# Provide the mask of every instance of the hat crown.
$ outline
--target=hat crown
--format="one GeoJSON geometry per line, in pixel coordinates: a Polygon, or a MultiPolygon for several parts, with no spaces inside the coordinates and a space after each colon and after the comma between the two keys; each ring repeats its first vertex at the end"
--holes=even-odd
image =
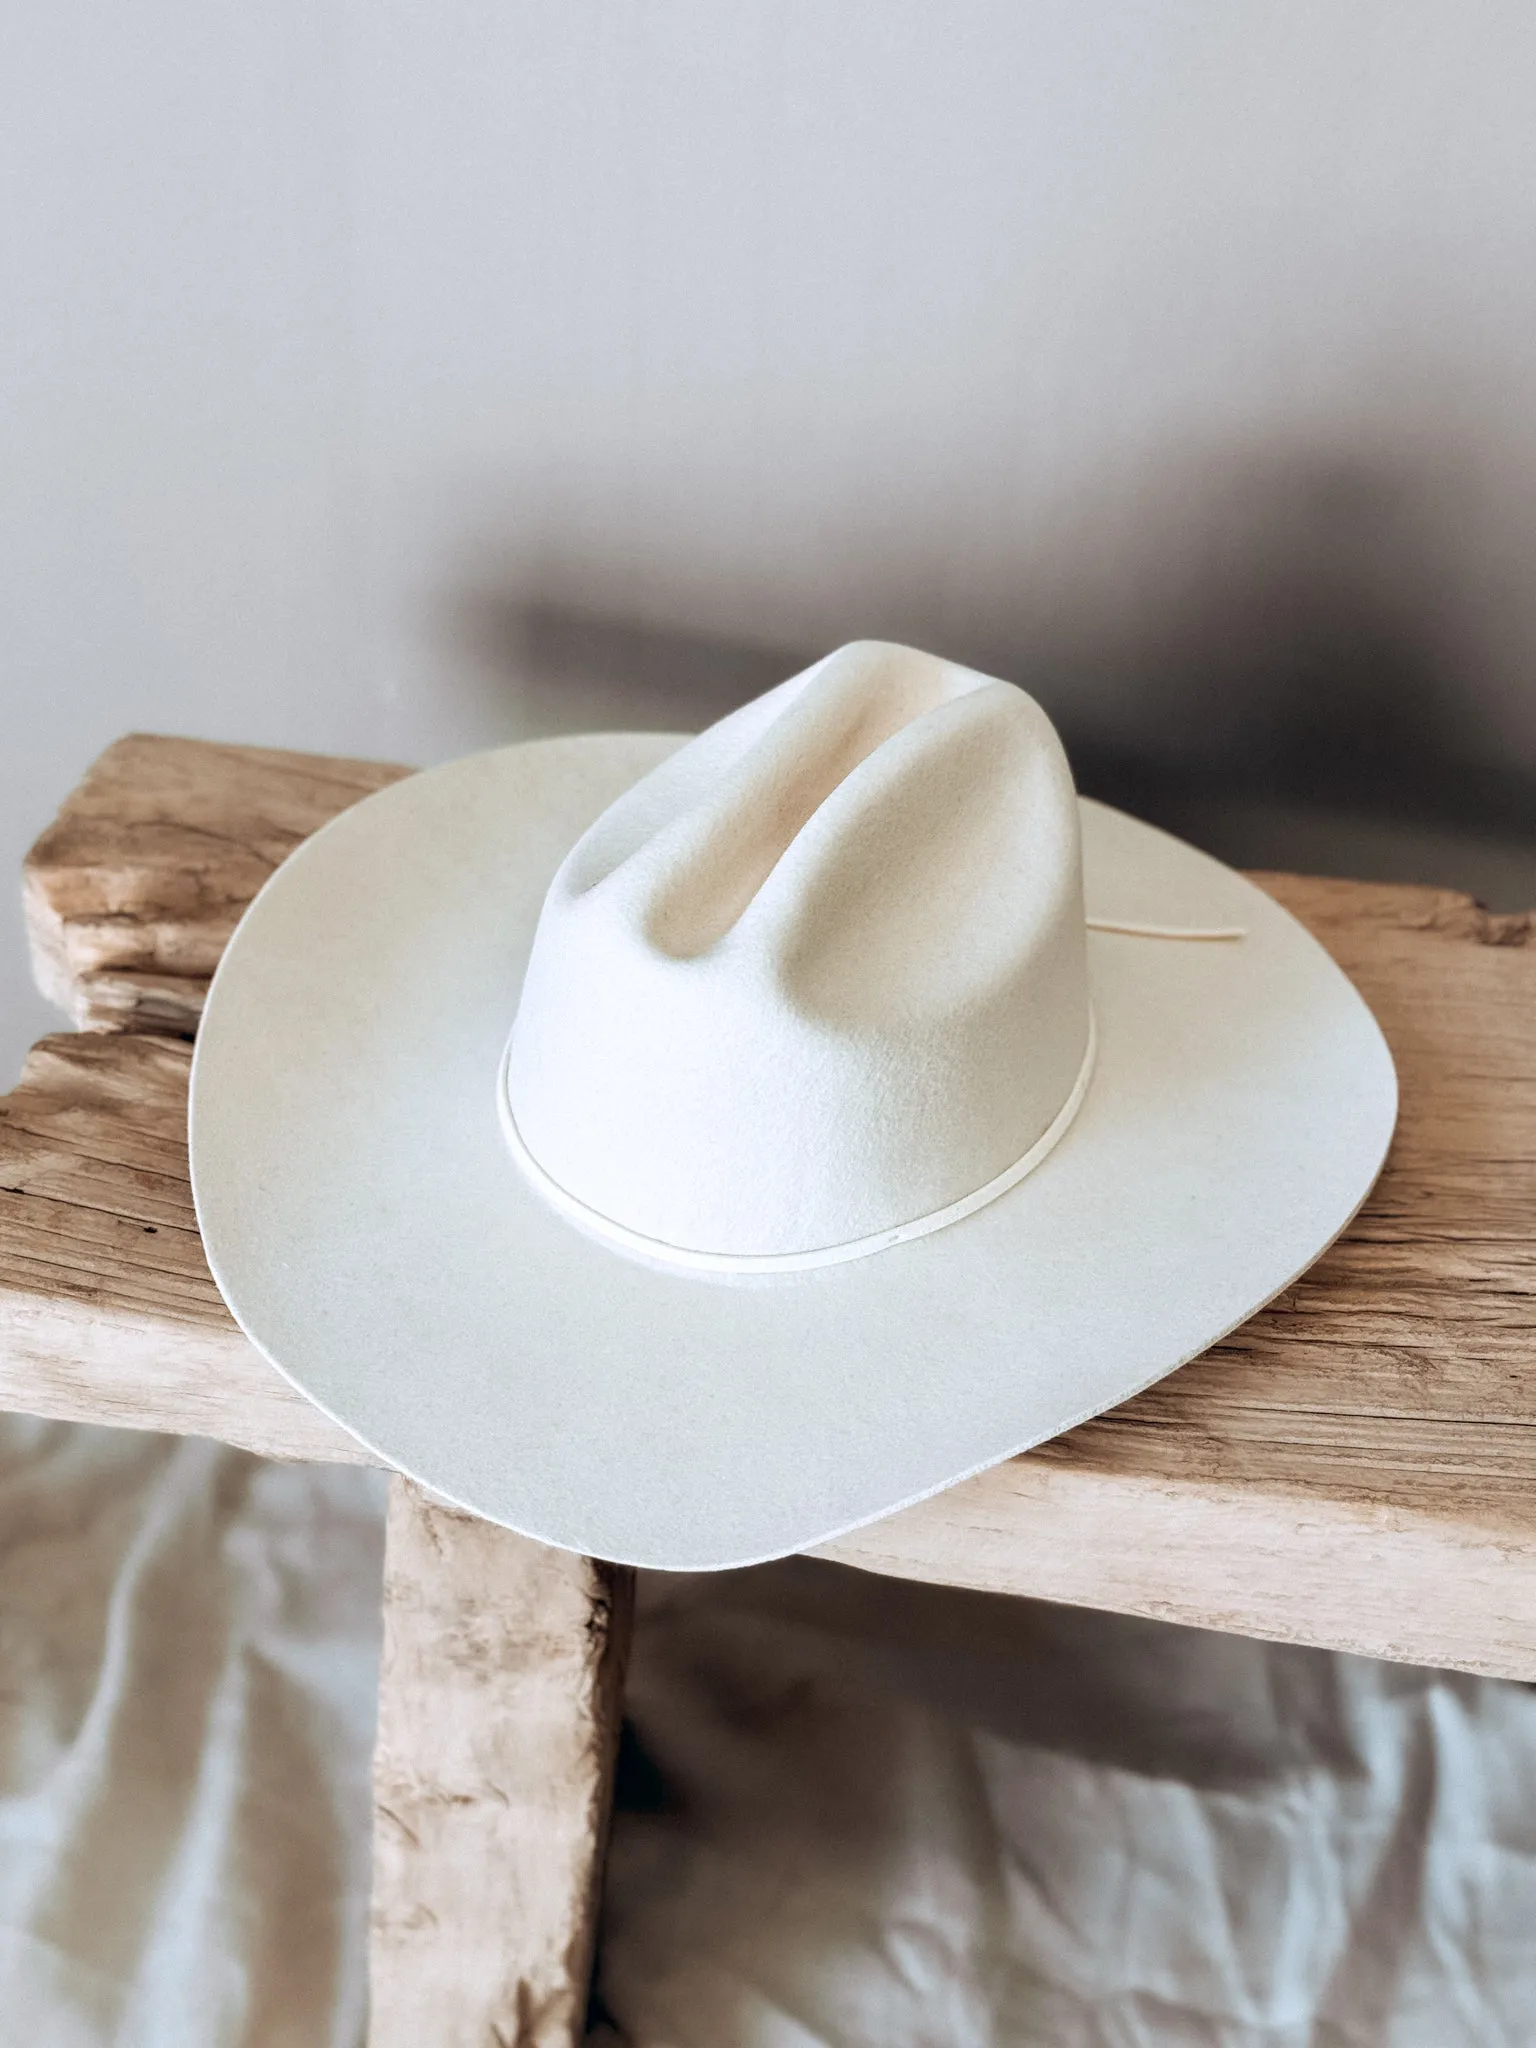
{"type": "Polygon", "coordinates": [[[582,1211],[658,1248],[730,1258],[790,1259],[901,1230],[976,1193],[1026,1155],[1060,1116],[1083,1072],[1090,1030],[1077,804],[1065,755],[1047,715],[1019,688],[900,646],[863,642],[842,649],[701,733],[614,803],[570,851],[546,897],[507,1054],[506,1101],[522,1151],[582,1211]]]}

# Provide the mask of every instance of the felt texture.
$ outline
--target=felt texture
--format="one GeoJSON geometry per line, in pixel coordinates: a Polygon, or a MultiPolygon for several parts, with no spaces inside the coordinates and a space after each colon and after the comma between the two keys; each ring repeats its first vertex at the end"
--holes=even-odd
{"type": "MultiPolygon", "coordinates": [[[[605,735],[538,742],[472,757],[397,784],[344,814],[284,863],[250,909],[215,976],[194,1059],[191,1123],[193,1190],[213,1272],[242,1327],[293,1382],[382,1457],[453,1501],[540,1539],[621,1562],[712,1569],[800,1550],[905,1505],[1115,1404],[1205,1349],[1295,1279],[1347,1224],[1378,1172],[1396,1116],[1395,1072],[1379,1029],[1347,979],[1298,923],[1246,880],[1160,832],[1086,801],[1078,805],[1087,916],[1245,932],[1240,942],[1182,943],[1089,930],[1085,961],[1100,1045],[1091,1085],[1068,1135],[1029,1178],[951,1228],[821,1271],[725,1279],[657,1268],[593,1240],[554,1208],[518,1168],[498,1124],[498,1072],[547,893],[567,856],[605,811],[684,744],[673,737],[605,735]]],[[[621,820],[633,848],[660,832],[664,777],[621,820]]]]}
{"type": "Polygon", "coordinates": [[[1089,1018],[1078,816],[1070,770],[1050,720],[1021,689],[908,649],[868,642],[846,647],[712,727],[643,779],[585,833],[555,876],[540,918],[509,1047],[506,1092],[517,1136],[546,1177],[593,1212],[659,1245],[744,1256],[798,1254],[869,1238],[948,1208],[1003,1176],[1052,1126],[1084,1068],[1089,1018]]]}

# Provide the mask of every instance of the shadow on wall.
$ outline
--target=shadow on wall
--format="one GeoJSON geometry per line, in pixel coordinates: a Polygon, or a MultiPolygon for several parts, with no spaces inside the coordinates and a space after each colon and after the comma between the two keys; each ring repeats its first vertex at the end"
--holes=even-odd
{"type": "Polygon", "coordinates": [[[1437,532],[1448,496],[1432,479],[1333,456],[1159,472],[1093,519],[1079,511],[1066,528],[1081,574],[1055,566],[1045,583],[1063,595],[1044,602],[1028,547],[1012,585],[959,625],[944,606],[925,603],[922,565],[904,564],[890,600],[852,604],[824,638],[788,631],[780,644],[607,612],[599,579],[570,562],[538,592],[475,591],[456,600],[449,620],[456,639],[517,698],[519,726],[528,733],[610,728],[694,730],[802,667],[842,639],[868,635],[907,640],[1025,684],[1057,718],[1084,791],[1122,805],[1239,864],[1462,886],[1498,909],[1536,904],[1536,774],[1494,758],[1452,549],[1437,532]]]}
{"type": "Polygon", "coordinates": [[[497,668],[517,694],[521,717],[530,733],[626,729],[691,731],[699,729],[810,664],[824,649],[756,645],[744,640],[616,616],[559,600],[479,593],[456,604],[455,623],[480,660],[497,668]]]}

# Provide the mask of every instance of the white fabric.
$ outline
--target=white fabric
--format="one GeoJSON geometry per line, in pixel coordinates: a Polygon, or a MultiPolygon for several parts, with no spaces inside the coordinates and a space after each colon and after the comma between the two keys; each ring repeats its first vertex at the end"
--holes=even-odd
{"type": "Polygon", "coordinates": [[[1020,688],[907,648],[865,641],[840,650],[709,728],[619,798],[579,840],[553,880],[538,925],[509,1044],[506,1092],[521,1149],[582,1209],[660,1247],[753,1259],[797,1256],[875,1239],[965,1202],[1027,1155],[1060,1114],[1086,1062],[1089,1010],[1078,809],[1067,759],[1048,717],[1020,688]]]}
{"type": "Polygon", "coordinates": [[[644,1751],[611,1852],[601,1992],[628,2048],[1527,2048],[1536,2036],[1536,1702],[1530,1689],[1080,1611],[912,1585],[798,1560],[726,1578],[645,1583],[629,1700],[644,1751]]]}
{"type": "Polygon", "coordinates": [[[361,2048],[364,2023],[370,1748],[377,1687],[382,1489],[375,1472],[269,1464],[210,1442],[0,1418],[0,2040],[6,2048],[361,2048]]]}
{"type": "MultiPolygon", "coordinates": [[[[1529,2048],[1536,1990],[1536,1698],[1528,1689],[906,1584],[798,1561],[729,1577],[644,1579],[628,1702],[640,1738],[626,1765],[607,1884],[602,1993],[630,2048],[1529,2048]]],[[[374,1473],[272,1466],[211,1444],[0,1419],[0,2043],[18,2048],[362,2048],[368,1764],[377,1658],[382,1489],[374,1473]]]]}

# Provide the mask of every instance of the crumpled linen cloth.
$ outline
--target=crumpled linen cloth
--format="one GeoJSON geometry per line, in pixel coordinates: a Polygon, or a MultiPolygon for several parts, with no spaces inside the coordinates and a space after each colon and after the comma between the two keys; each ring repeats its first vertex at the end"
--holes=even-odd
{"type": "MultiPolygon", "coordinates": [[[[1528,1689],[1036,1604],[916,1586],[799,1560],[717,1578],[643,1577],[592,2048],[1195,2048],[1530,2048],[1536,2041],[1536,1696],[1528,1689]]],[[[0,1418],[0,2048],[362,2048],[370,1758],[377,1670],[383,1488],[377,1473],[268,1464],[210,1443],[0,1418]]]]}
{"type": "Polygon", "coordinates": [[[21,2048],[360,2048],[365,2022],[370,1749],[376,1710],[384,1494],[381,1474],[345,1468],[272,1464],[206,1441],[56,1424],[0,1416],[0,2045],[21,2048]]]}
{"type": "Polygon", "coordinates": [[[891,1581],[807,1559],[722,1578],[645,1581],[628,1702],[644,1754],[630,1757],[609,1868],[600,1992],[632,2048],[1531,2048],[1536,2041],[1536,1695],[1529,1688],[1095,1613],[891,1581]]]}

